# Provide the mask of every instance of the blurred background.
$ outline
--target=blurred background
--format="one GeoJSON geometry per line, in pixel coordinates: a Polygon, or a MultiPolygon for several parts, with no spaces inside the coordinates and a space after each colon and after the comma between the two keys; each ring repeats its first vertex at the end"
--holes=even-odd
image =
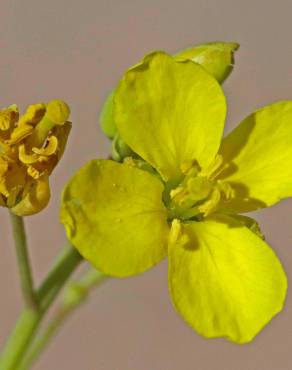
{"type": "MultiPolygon", "coordinates": [[[[292,99],[292,33],[291,22],[292,0],[269,1],[265,0],[242,1],[230,0],[84,0],[80,1],[52,0],[48,1],[30,0],[0,0],[0,107],[16,103],[24,110],[27,104],[61,98],[71,104],[73,128],[65,156],[51,178],[52,199],[48,208],[40,214],[26,219],[35,278],[39,283],[65,241],[64,231],[58,221],[58,213],[61,189],[73,173],[88,159],[108,156],[110,144],[98,128],[98,114],[105,98],[125,69],[135,63],[146,53],[154,49],[162,49],[171,52],[197,44],[212,41],[237,41],[242,45],[236,56],[236,68],[224,86],[229,105],[227,131],[256,108],[281,99],[292,99]]],[[[124,280],[111,280],[98,289],[87,304],[68,321],[64,329],[35,366],[34,370],[214,370],[289,370],[291,365],[292,331],[292,299],[290,293],[284,312],[273,320],[252,344],[237,346],[222,340],[205,340],[197,335],[181,320],[172,307],[168,296],[167,279],[167,261],[157,267],[141,276],[124,280]]],[[[11,329],[21,307],[18,278],[7,210],[0,208],[0,348],[11,329]]],[[[263,212],[258,216],[267,239],[281,259],[288,274],[292,279],[292,201],[290,200],[263,212]]]]}

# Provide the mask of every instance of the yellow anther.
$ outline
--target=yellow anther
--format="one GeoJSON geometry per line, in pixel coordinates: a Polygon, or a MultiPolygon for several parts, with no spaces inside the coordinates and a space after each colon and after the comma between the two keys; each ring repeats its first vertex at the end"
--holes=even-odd
{"type": "Polygon", "coordinates": [[[45,156],[39,155],[37,161],[41,163],[49,162],[50,160],[50,156],[45,156]]]}
{"type": "Polygon", "coordinates": [[[200,167],[196,160],[191,160],[193,161],[187,161],[182,163],[180,167],[183,174],[186,175],[190,175],[194,176],[198,174],[200,171],[200,167]]]}
{"type": "Polygon", "coordinates": [[[170,198],[170,202],[169,207],[171,210],[170,218],[177,217],[183,220],[193,219],[207,216],[216,211],[221,201],[227,201],[234,197],[234,191],[232,187],[229,183],[218,180],[213,176],[216,172],[220,171],[222,167],[223,159],[221,155],[217,155],[212,164],[206,169],[200,170],[195,161],[183,164],[182,168],[186,173],[184,178],[180,184],[175,188],[171,190],[169,194],[170,198]]]}
{"type": "Polygon", "coordinates": [[[16,127],[13,131],[9,140],[7,141],[9,145],[18,143],[19,142],[26,138],[28,136],[33,132],[33,127],[25,123],[16,127]]]}
{"type": "Polygon", "coordinates": [[[42,103],[37,103],[39,104],[34,104],[27,107],[26,112],[20,117],[19,121],[18,126],[21,126],[25,124],[33,125],[33,126],[37,124],[42,118],[44,115],[46,111],[46,105],[42,103]]]}
{"type": "Polygon", "coordinates": [[[203,205],[198,206],[200,212],[205,216],[207,216],[214,212],[216,210],[221,198],[220,191],[217,186],[212,191],[210,198],[202,204],[203,205]]]}
{"type": "Polygon", "coordinates": [[[28,176],[29,174],[32,178],[37,179],[40,177],[41,173],[35,168],[31,166],[30,165],[27,169],[28,176]]]}
{"type": "Polygon", "coordinates": [[[169,236],[169,243],[172,244],[176,244],[178,240],[180,235],[181,235],[182,227],[180,222],[178,219],[174,219],[172,222],[170,231],[169,236]]]}
{"type": "Polygon", "coordinates": [[[225,200],[228,200],[234,197],[235,196],[235,192],[231,185],[227,182],[224,182],[220,180],[217,180],[217,185],[219,189],[223,195],[225,200]]]}
{"type": "Polygon", "coordinates": [[[223,159],[222,155],[218,154],[217,154],[214,159],[212,163],[206,168],[202,170],[200,174],[203,176],[206,176],[210,178],[214,178],[218,173],[217,171],[219,170],[223,163],[223,159]]]}
{"type": "Polygon", "coordinates": [[[19,119],[18,125],[17,126],[13,131],[11,135],[10,140],[8,140],[9,144],[14,144],[19,142],[26,138],[28,136],[32,134],[34,130],[34,126],[41,120],[44,115],[45,111],[45,104],[44,104],[38,103],[40,104],[29,105],[25,113],[19,119]]]}
{"type": "Polygon", "coordinates": [[[182,186],[180,186],[176,188],[171,190],[170,192],[170,196],[172,200],[173,199],[178,196],[181,195],[182,195],[183,191],[184,193],[185,188],[182,186]]]}
{"type": "Polygon", "coordinates": [[[26,153],[25,149],[25,145],[23,144],[19,146],[19,159],[22,163],[27,164],[31,164],[36,162],[38,158],[38,157],[35,153],[29,154],[26,153]]]}
{"type": "Polygon", "coordinates": [[[13,127],[18,118],[18,109],[16,105],[12,105],[7,108],[0,111],[0,130],[4,131],[8,130],[13,127]]]}
{"type": "Polygon", "coordinates": [[[61,126],[65,124],[69,118],[70,110],[66,103],[60,100],[53,100],[47,104],[46,108],[46,112],[40,121],[36,126],[33,133],[29,139],[29,145],[32,147],[38,147],[42,146],[52,129],[56,126],[61,126]]]}
{"type": "Polygon", "coordinates": [[[189,236],[183,231],[183,226],[179,220],[178,219],[174,219],[172,222],[170,231],[169,236],[169,244],[172,245],[178,244],[181,246],[183,246],[187,244],[190,240],[189,236]]]}
{"type": "Polygon", "coordinates": [[[58,148],[58,140],[56,136],[52,136],[48,138],[46,145],[42,148],[35,148],[37,147],[32,148],[32,151],[37,154],[43,156],[50,156],[56,153],[56,152],[58,148]]]}
{"type": "Polygon", "coordinates": [[[214,160],[213,165],[212,172],[213,172],[220,168],[220,167],[223,163],[223,156],[219,154],[217,154],[214,160]]]}
{"type": "Polygon", "coordinates": [[[5,131],[9,129],[11,124],[11,112],[10,112],[7,110],[0,112],[0,130],[5,131]]]}

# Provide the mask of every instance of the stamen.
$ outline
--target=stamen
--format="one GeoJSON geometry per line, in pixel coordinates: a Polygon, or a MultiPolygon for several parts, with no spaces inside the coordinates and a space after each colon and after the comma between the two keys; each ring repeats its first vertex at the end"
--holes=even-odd
{"type": "Polygon", "coordinates": [[[207,216],[216,211],[222,198],[227,201],[234,196],[234,191],[230,184],[216,179],[215,175],[220,171],[223,161],[222,156],[217,155],[213,163],[207,168],[201,171],[196,161],[185,163],[182,167],[186,176],[176,188],[170,190],[169,218],[177,217],[183,220],[194,219],[199,219],[207,216]]]}
{"type": "Polygon", "coordinates": [[[7,108],[0,110],[0,132],[1,130],[0,135],[3,141],[7,139],[10,132],[14,127],[19,117],[18,111],[18,107],[16,105],[12,105],[7,108]]]}
{"type": "Polygon", "coordinates": [[[30,164],[35,163],[38,159],[38,158],[37,154],[33,153],[31,154],[27,154],[25,150],[25,145],[23,144],[19,146],[19,159],[22,163],[26,164],[30,164]]]}
{"type": "Polygon", "coordinates": [[[183,231],[183,227],[179,220],[178,219],[174,219],[172,222],[170,231],[169,236],[169,244],[173,245],[178,244],[179,244],[182,246],[186,245],[189,241],[189,236],[185,233],[183,231]]]}
{"type": "Polygon", "coordinates": [[[28,124],[32,126],[35,126],[43,117],[46,111],[46,105],[42,103],[37,103],[39,104],[34,104],[27,107],[26,112],[20,117],[19,121],[18,126],[20,126],[28,124]]]}
{"type": "Polygon", "coordinates": [[[18,125],[13,131],[10,138],[7,142],[10,145],[16,144],[18,143],[30,135],[33,131],[33,127],[26,123],[21,124],[23,125],[18,125]]]}
{"type": "Polygon", "coordinates": [[[206,168],[201,171],[201,175],[213,179],[217,176],[217,174],[221,171],[221,167],[223,163],[223,159],[222,155],[217,154],[214,159],[212,163],[206,168]],[[217,171],[219,170],[220,168],[220,171],[217,171]]]}
{"type": "Polygon", "coordinates": [[[37,169],[32,166],[29,166],[27,170],[28,176],[29,174],[32,178],[37,179],[41,176],[41,174],[37,169]]]}
{"type": "Polygon", "coordinates": [[[199,207],[200,212],[206,217],[215,211],[220,201],[221,196],[220,191],[218,188],[219,187],[215,187],[212,192],[210,198],[204,203],[200,206],[199,207]]]}
{"type": "Polygon", "coordinates": [[[201,169],[197,161],[195,160],[191,161],[187,161],[181,164],[181,170],[184,175],[190,175],[194,176],[198,174],[199,173],[201,169]]]}
{"type": "Polygon", "coordinates": [[[37,154],[39,155],[46,156],[50,156],[56,153],[56,152],[58,148],[58,140],[56,136],[52,136],[48,138],[46,145],[42,148],[35,148],[37,147],[32,148],[32,151],[37,154]]]}
{"type": "Polygon", "coordinates": [[[61,126],[65,124],[69,118],[70,112],[69,108],[66,103],[60,100],[53,100],[46,105],[46,111],[43,117],[40,121],[36,126],[32,135],[29,139],[28,144],[32,147],[41,147],[46,139],[47,139],[48,135],[52,129],[56,126],[61,126]]]}

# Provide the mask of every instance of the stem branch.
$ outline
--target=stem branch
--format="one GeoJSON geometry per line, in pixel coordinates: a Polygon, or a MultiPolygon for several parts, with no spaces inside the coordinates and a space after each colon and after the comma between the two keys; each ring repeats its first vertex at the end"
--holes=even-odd
{"type": "Polygon", "coordinates": [[[31,343],[38,328],[45,314],[61,289],[67,280],[82,260],[82,258],[74,248],[70,247],[69,246],[55,264],[37,293],[37,299],[39,303],[39,307],[37,310],[27,307],[21,315],[8,341],[0,358],[0,370],[15,370],[20,363],[27,349],[31,343]]]}
{"type": "Polygon", "coordinates": [[[61,328],[74,311],[85,302],[92,290],[104,282],[108,277],[97,271],[92,269],[91,269],[78,281],[70,282],[65,289],[63,296],[63,301],[57,312],[43,332],[34,342],[26,357],[24,359],[20,366],[17,370],[29,370],[34,362],[36,361],[42,352],[61,328]]]}

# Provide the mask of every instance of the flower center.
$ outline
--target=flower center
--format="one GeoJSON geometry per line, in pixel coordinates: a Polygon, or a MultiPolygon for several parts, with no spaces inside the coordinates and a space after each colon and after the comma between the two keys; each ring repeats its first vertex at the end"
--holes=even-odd
{"type": "Polygon", "coordinates": [[[234,192],[230,184],[216,179],[216,176],[222,164],[222,157],[217,155],[213,163],[207,168],[205,170],[201,169],[197,162],[185,163],[182,166],[182,170],[184,177],[178,186],[169,191],[168,201],[169,217],[171,219],[177,218],[183,220],[196,219],[200,219],[207,216],[216,211],[221,200],[227,201],[233,197],[234,192]]]}

